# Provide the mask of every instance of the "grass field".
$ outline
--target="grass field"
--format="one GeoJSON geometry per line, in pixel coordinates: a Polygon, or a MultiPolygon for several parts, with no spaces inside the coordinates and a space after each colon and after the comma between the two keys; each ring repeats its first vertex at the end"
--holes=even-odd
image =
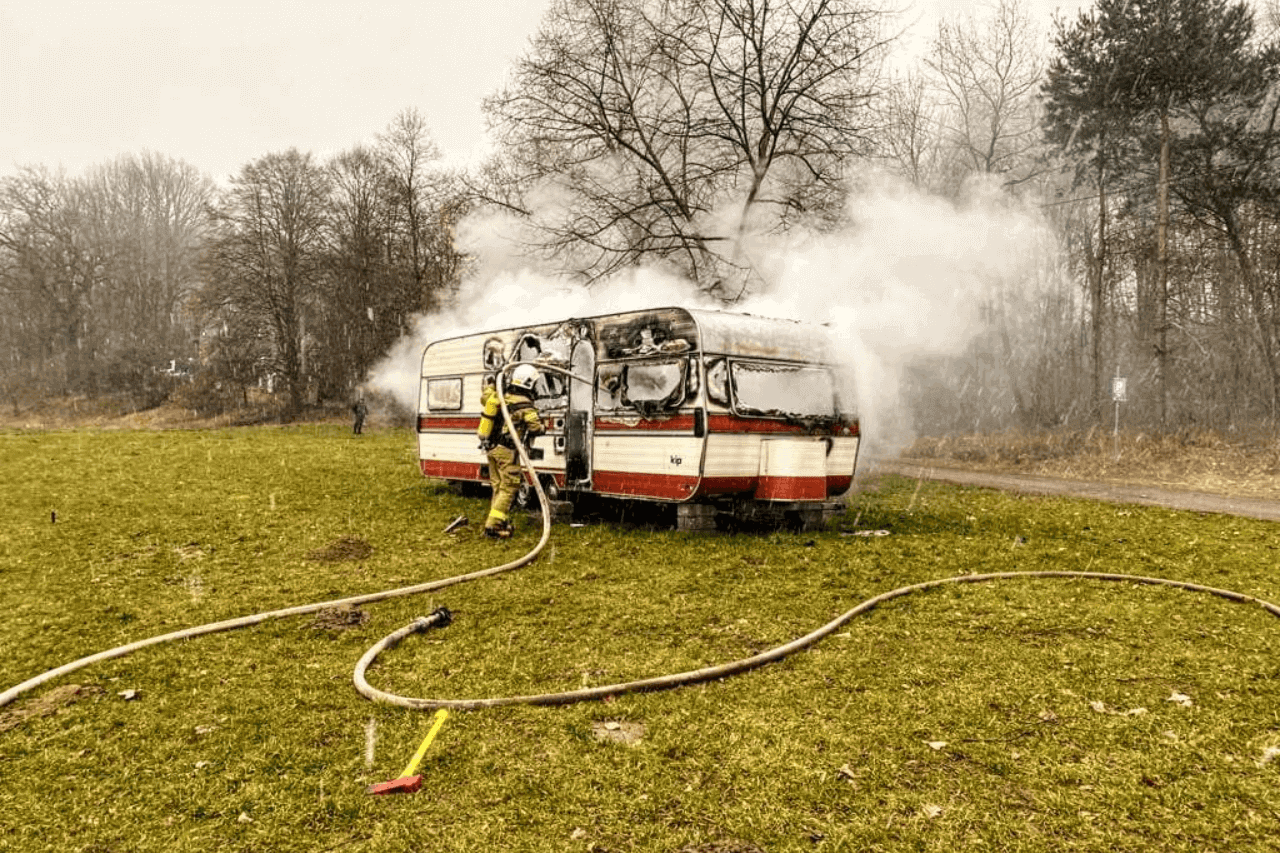
{"type": "MultiPolygon", "coordinates": [[[[161,646],[82,670],[0,707],[0,851],[681,851],[689,853],[804,851],[1280,851],[1280,622],[1259,608],[1169,588],[1075,580],[1019,580],[945,588],[885,603],[810,650],[723,682],[556,708],[512,707],[451,715],[423,763],[418,794],[372,798],[365,787],[397,776],[430,726],[430,714],[368,703],[351,686],[352,667],[372,642],[441,604],[454,612],[453,626],[408,639],[369,672],[373,684],[406,696],[498,697],[611,683],[741,658],[804,634],[873,595],[910,583],[957,574],[1054,569],[1164,576],[1280,601],[1280,541],[1276,524],[1059,499],[1039,499],[887,478],[853,495],[848,512],[823,533],[684,534],[615,523],[556,527],[544,557],[526,569],[446,590],[161,646]]],[[[6,489],[0,533],[0,691],[66,662],[130,641],[230,617],[448,577],[515,558],[536,540],[533,520],[510,543],[441,532],[459,514],[481,519],[486,505],[419,478],[410,434],[325,426],[188,431],[0,432],[0,465],[6,489]]]]}

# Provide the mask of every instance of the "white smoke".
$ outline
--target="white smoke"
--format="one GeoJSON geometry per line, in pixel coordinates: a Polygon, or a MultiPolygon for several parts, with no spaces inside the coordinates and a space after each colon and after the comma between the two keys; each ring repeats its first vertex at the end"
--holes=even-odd
{"type": "MultiPolygon", "coordinates": [[[[838,336],[856,381],[858,411],[869,451],[890,453],[909,443],[910,414],[903,411],[898,392],[904,369],[914,358],[960,354],[978,329],[979,312],[996,296],[1038,278],[1034,271],[1053,241],[1039,214],[1018,205],[998,190],[975,184],[961,203],[923,194],[899,180],[865,176],[849,202],[849,226],[832,233],[793,235],[784,240],[755,237],[742,251],[764,283],[758,292],[725,309],[829,325],[838,336]]],[[[438,338],[620,311],[672,305],[715,307],[691,283],[654,269],[635,269],[588,288],[539,270],[521,252],[517,231],[503,218],[473,219],[459,229],[459,247],[477,259],[478,272],[463,284],[454,309],[419,318],[415,328],[372,373],[370,383],[412,409],[416,404],[421,353],[426,344],[438,338]]]]}
{"type": "Polygon", "coordinates": [[[847,366],[854,376],[864,438],[871,452],[893,453],[910,443],[910,417],[898,395],[907,365],[921,358],[960,355],[980,329],[980,314],[1004,293],[1027,289],[1055,249],[1051,233],[1038,211],[1025,207],[991,184],[974,183],[960,202],[926,194],[900,180],[880,174],[863,181],[862,189],[849,199],[849,226],[834,233],[807,236],[784,247],[758,248],[759,264],[773,284],[766,292],[744,304],[743,311],[825,324],[833,327],[846,348],[847,366]]]}

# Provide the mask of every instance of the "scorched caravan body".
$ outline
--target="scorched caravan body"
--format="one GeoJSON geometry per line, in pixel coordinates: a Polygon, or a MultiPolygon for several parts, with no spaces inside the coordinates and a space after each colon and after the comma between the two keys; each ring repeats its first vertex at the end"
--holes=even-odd
{"type": "Polygon", "coordinates": [[[734,313],[678,308],[664,308],[596,316],[466,335],[432,342],[423,351],[417,426],[420,466],[425,476],[459,482],[488,483],[487,463],[476,439],[483,385],[512,362],[531,362],[568,371],[544,370],[536,388],[536,404],[548,432],[535,442],[534,469],[556,501],[592,495],[677,503],[682,528],[704,526],[718,512],[747,517],[790,514],[809,525],[840,508],[836,499],[851,487],[859,445],[859,421],[844,398],[835,342],[825,327],[734,313]]]}

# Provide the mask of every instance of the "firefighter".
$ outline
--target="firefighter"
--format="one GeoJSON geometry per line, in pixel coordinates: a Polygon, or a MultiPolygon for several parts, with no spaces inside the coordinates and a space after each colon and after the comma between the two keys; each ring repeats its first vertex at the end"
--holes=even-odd
{"type": "MultiPolygon", "coordinates": [[[[489,465],[492,496],[490,511],[484,526],[484,536],[501,539],[510,538],[514,532],[508,514],[512,503],[521,485],[522,471],[509,424],[505,422],[495,386],[486,384],[481,397],[483,409],[478,429],[481,450],[486,453],[489,465]]],[[[545,430],[533,401],[533,388],[539,377],[539,371],[531,365],[519,365],[513,372],[505,394],[505,400],[510,416],[521,439],[527,443],[545,430]]]]}
{"type": "Polygon", "coordinates": [[[362,430],[368,411],[368,409],[363,397],[358,397],[352,407],[353,421],[353,434],[358,435],[362,434],[362,430]]]}

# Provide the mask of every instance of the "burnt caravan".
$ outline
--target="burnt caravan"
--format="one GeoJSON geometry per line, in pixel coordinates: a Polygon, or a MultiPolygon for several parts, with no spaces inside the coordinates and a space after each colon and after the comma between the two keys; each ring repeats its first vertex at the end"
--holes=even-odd
{"type": "Polygon", "coordinates": [[[421,473],[459,483],[488,483],[487,463],[476,442],[482,387],[511,362],[532,362],[561,370],[544,370],[536,388],[536,405],[549,432],[536,440],[532,467],[554,501],[570,501],[588,495],[675,503],[681,529],[707,528],[720,512],[748,518],[784,517],[812,527],[842,507],[837,499],[851,486],[859,445],[859,421],[841,395],[834,341],[825,327],[717,311],[665,308],[565,320],[555,323],[480,333],[434,341],[423,352],[417,427],[421,473]]]}

